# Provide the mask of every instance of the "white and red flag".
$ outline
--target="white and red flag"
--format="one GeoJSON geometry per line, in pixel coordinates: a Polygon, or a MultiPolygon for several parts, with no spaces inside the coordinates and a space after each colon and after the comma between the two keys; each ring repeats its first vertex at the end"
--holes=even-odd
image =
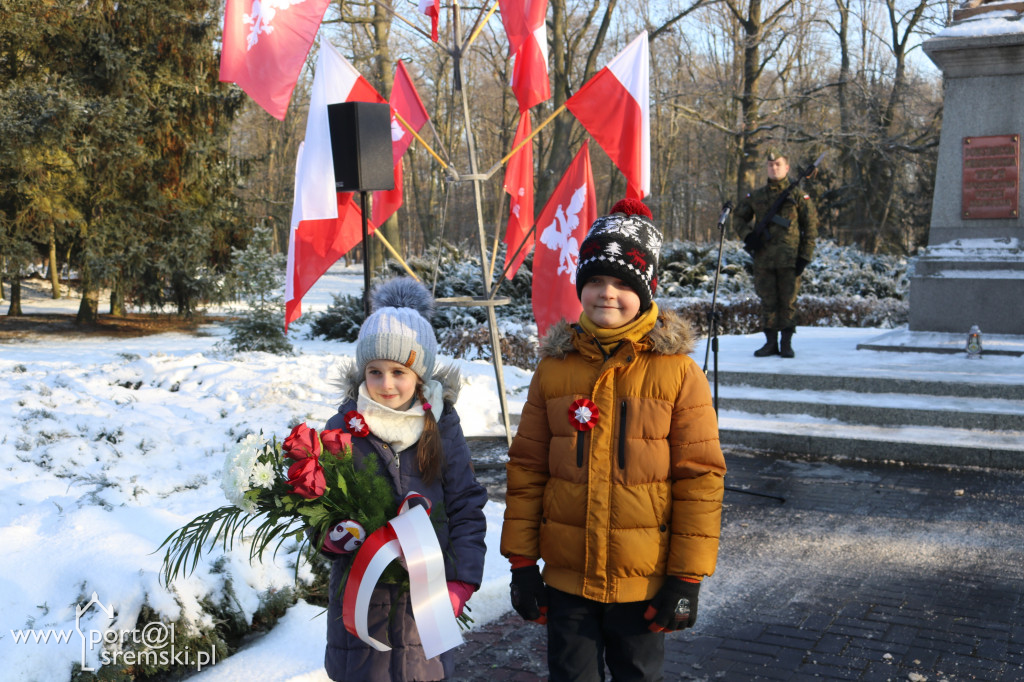
{"type": "MultiPolygon", "coordinates": [[[[513,279],[535,242],[535,235],[530,231],[534,218],[534,179],[533,144],[532,140],[512,156],[506,169],[504,184],[504,191],[510,195],[509,217],[505,235],[506,253],[504,271],[507,279],[513,279]]],[[[532,130],[529,111],[521,111],[520,120],[513,143],[513,149],[531,134],[532,130]]]]}
{"type": "Polygon", "coordinates": [[[286,327],[301,315],[301,298],[327,269],[362,239],[362,214],[351,193],[336,192],[327,105],[349,101],[385,103],[383,98],[329,42],[324,41],[321,46],[311,92],[305,137],[296,165],[295,193],[291,222],[286,281],[286,327]]]}
{"type": "Polygon", "coordinates": [[[521,113],[551,97],[547,65],[548,54],[545,18],[549,0],[500,0],[501,16],[509,40],[510,50],[514,63],[511,85],[521,113]]]}
{"type": "Polygon", "coordinates": [[[649,61],[648,38],[646,31],[635,38],[626,48],[567,100],[566,106],[593,137],[625,176],[627,181],[627,197],[642,199],[650,194],[650,126],[649,103],[649,61]]]}
{"type": "Polygon", "coordinates": [[[576,321],[582,310],[576,287],[576,272],[580,246],[593,222],[598,218],[588,146],[585,141],[537,219],[538,242],[533,262],[532,302],[539,337],[543,337],[550,326],[562,320],[576,321]]]}
{"type": "Polygon", "coordinates": [[[428,16],[431,18],[431,37],[434,42],[438,42],[438,27],[440,11],[440,0],[419,0],[418,6],[419,12],[428,16]]]}
{"type": "Polygon", "coordinates": [[[272,116],[283,120],[300,73],[330,0],[227,0],[225,8],[219,80],[235,83],[272,116]]]}
{"type": "Polygon", "coordinates": [[[399,116],[414,130],[418,133],[430,118],[414,86],[411,78],[403,62],[398,61],[390,99],[393,162],[394,166],[394,189],[377,191],[372,194],[373,200],[371,212],[371,220],[376,227],[382,225],[403,204],[403,176],[402,157],[414,138],[413,134],[401,124],[395,114],[399,116]]]}

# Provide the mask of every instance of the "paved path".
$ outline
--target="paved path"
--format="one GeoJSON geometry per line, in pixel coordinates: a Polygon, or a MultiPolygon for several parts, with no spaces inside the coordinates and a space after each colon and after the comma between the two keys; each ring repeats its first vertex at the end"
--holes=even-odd
{"type": "MultiPolygon", "coordinates": [[[[912,467],[898,464],[798,460],[727,451],[728,475],[724,522],[718,570],[703,586],[697,628],[669,636],[665,666],[666,680],[860,680],[932,682],[969,680],[1024,681],[1024,473],[982,469],[912,467]],[[784,502],[739,490],[784,497],[784,502]]],[[[545,630],[511,614],[472,634],[460,650],[456,679],[471,681],[545,680],[545,630]]]]}

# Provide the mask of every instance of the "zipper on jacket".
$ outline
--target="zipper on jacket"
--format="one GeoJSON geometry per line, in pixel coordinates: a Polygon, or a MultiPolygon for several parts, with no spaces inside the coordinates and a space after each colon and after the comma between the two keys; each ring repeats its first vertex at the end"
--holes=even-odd
{"type": "Polygon", "coordinates": [[[583,465],[585,452],[585,436],[586,432],[581,431],[577,433],[577,467],[582,469],[583,465]]]}
{"type": "Polygon", "coordinates": [[[620,469],[625,469],[625,452],[626,430],[627,402],[623,400],[620,406],[619,425],[618,464],[620,469]]]}

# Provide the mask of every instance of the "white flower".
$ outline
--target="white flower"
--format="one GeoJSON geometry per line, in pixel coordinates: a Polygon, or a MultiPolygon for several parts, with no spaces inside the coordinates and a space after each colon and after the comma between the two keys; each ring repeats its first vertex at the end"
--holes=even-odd
{"type": "Polygon", "coordinates": [[[255,511],[255,504],[245,497],[245,493],[250,489],[249,485],[250,471],[239,467],[232,467],[224,469],[221,486],[227,500],[233,505],[251,514],[255,511]]]}
{"type": "Polygon", "coordinates": [[[254,513],[255,507],[253,502],[245,498],[245,494],[251,487],[251,482],[256,468],[259,464],[258,457],[262,452],[267,442],[260,434],[249,434],[232,449],[226,457],[222,473],[221,487],[228,501],[232,504],[250,513],[254,513]]]}
{"type": "Polygon", "coordinates": [[[260,462],[254,466],[250,474],[249,480],[253,486],[268,489],[272,488],[275,478],[275,473],[272,465],[268,462],[260,462]]]}

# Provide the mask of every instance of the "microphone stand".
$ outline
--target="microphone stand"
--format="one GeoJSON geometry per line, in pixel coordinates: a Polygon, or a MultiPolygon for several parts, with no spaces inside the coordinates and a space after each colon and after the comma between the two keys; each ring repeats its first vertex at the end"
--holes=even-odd
{"type": "MultiPolygon", "coordinates": [[[[703,372],[707,377],[709,356],[713,349],[714,355],[714,395],[713,402],[716,415],[719,409],[719,384],[718,355],[719,351],[718,338],[718,323],[720,319],[720,313],[716,307],[724,239],[724,230],[725,224],[733,208],[732,202],[727,201],[723,206],[717,226],[719,233],[718,255],[714,281],[712,301],[708,315],[709,336],[703,368],[703,372]]],[[[725,490],[761,497],[771,498],[777,500],[781,503],[785,503],[785,498],[780,496],[746,490],[732,486],[725,485],[725,490]]]]}
{"type": "Polygon", "coordinates": [[[714,407],[717,414],[719,403],[718,357],[718,322],[720,318],[720,314],[716,307],[718,287],[721,267],[725,224],[733,208],[732,202],[727,201],[723,206],[717,226],[719,233],[718,254],[714,280],[712,300],[708,315],[708,324],[709,334],[703,369],[706,377],[708,373],[708,361],[710,353],[714,350],[714,407]]]}

